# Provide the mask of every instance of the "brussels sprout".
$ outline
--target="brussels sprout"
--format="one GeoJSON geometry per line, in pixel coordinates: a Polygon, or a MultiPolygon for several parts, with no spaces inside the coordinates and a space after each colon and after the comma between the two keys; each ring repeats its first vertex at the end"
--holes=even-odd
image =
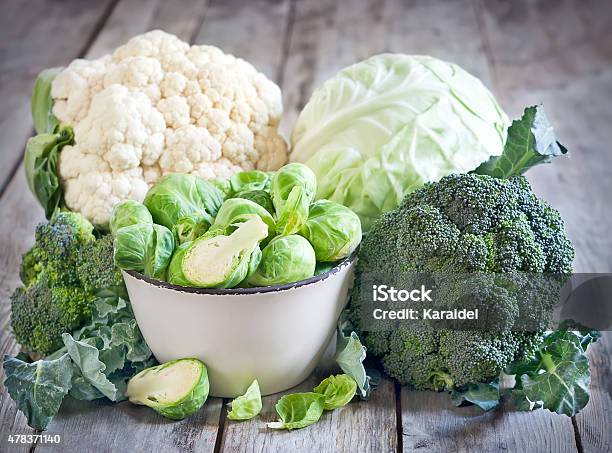
{"type": "Polygon", "coordinates": [[[268,226],[268,236],[274,236],[276,227],[275,222],[271,214],[264,208],[260,205],[250,200],[241,198],[230,198],[225,201],[219,210],[213,224],[213,228],[226,228],[241,222],[249,218],[256,213],[268,226]]]}
{"type": "Polygon", "coordinates": [[[143,204],[149,209],[155,223],[165,226],[171,230],[180,218],[195,214],[205,219],[211,225],[214,218],[224,199],[224,194],[212,184],[194,175],[174,173],[164,176],[148,191],[143,204]]]}
{"type": "Polygon", "coordinates": [[[127,226],[117,230],[114,240],[114,264],[121,269],[141,272],[148,276],[160,279],[164,279],[166,269],[170,262],[174,249],[175,242],[172,232],[162,225],[144,223],[127,226]]]}
{"type": "Polygon", "coordinates": [[[175,285],[184,286],[191,286],[191,284],[185,277],[182,271],[182,264],[184,256],[186,252],[189,248],[193,242],[186,242],[181,244],[176,248],[172,257],[169,265],[167,269],[167,274],[166,278],[168,282],[175,285]]]}
{"type": "Polygon", "coordinates": [[[172,230],[177,241],[180,244],[187,242],[192,241],[206,233],[210,225],[207,219],[196,214],[192,214],[184,217],[179,218],[173,227],[172,230]]]}
{"type": "Polygon", "coordinates": [[[260,190],[264,190],[268,184],[270,177],[268,173],[261,171],[245,171],[234,174],[230,178],[230,182],[231,188],[234,194],[243,191],[260,190]]]}
{"type": "Polygon", "coordinates": [[[195,413],[204,405],[209,393],[209,381],[205,364],[199,360],[192,358],[186,358],[172,361],[146,369],[137,374],[129,380],[126,393],[131,403],[150,407],[163,416],[173,420],[181,420],[195,413]]]}
{"type": "Polygon", "coordinates": [[[109,224],[110,230],[113,235],[122,227],[143,223],[148,224],[153,224],[153,220],[151,215],[147,208],[142,204],[134,200],[128,200],[114,206],[109,224]]]}
{"type": "Polygon", "coordinates": [[[235,198],[240,198],[249,200],[254,202],[265,208],[271,215],[275,214],[274,206],[270,194],[264,190],[252,190],[248,191],[243,191],[239,192],[234,195],[235,198]]]}
{"type": "Polygon", "coordinates": [[[224,198],[229,198],[233,195],[233,191],[231,187],[230,179],[218,177],[219,178],[214,178],[206,180],[213,185],[218,189],[224,194],[224,198]]]}
{"type": "Polygon", "coordinates": [[[269,286],[290,283],[305,279],[313,276],[316,264],[315,252],[309,242],[303,237],[296,235],[274,237],[264,249],[263,248],[261,262],[257,270],[247,281],[248,285],[253,286],[269,286]]]}
{"type": "Polygon", "coordinates": [[[317,262],[315,269],[314,275],[320,275],[325,273],[329,271],[335,267],[336,263],[332,262],[317,262]]]}
{"type": "Polygon", "coordinates": [[[353,252],[361,241],[362,233],[360,219],[351,209],[337,203],[327,200],[319,200],[310,205],[308,219],[298,233],[307,239],[314,248],[317,260],[321,262],[331,262],[345,258],[353,252]]]}
{"type": "Polygon", "coordinates": [[[272,199],[277,216],[277,234],[286,235],[297,233],[308,218],[308,207],[313,200],[316,192],[316,178],[313,172],[307,166],[297,163],[291,163],[281,168],[273,175],[271,183],[271,189],[272,199]]]}
{"type": "Polygon", "coordinates": [[[257,215],[250,215],[249,219],[239,224],[237,229],[229,235],[218,234],[219,229],[213,229],[194,241],[186,244],[185,249],[181,246],[173,258],[169,271],[171,283],[189,286],[212,288],[231,288],[237,286],[251,273],[257,268],[262,256],[259,246],[260,241],[267,237],[268,228],[265,222],[257,215]]]}

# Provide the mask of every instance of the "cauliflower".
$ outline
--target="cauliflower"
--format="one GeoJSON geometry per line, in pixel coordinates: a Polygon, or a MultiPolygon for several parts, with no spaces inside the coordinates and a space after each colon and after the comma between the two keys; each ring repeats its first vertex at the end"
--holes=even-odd
{"type": "Polygon", "coordinates": [[[220,49],[205,45],[191,46],[173,35],[157,30],[134,37],[111,54],[95,60],[77,59],[59,73],[52,82],[53,113],[61,123],[72,126],[74,131],[74,144],[65,146],[58,159],[58,172],[64,193],[64,202],[69,209],[80,213],[96,225],[107,226],[113,205],[128,199],[142,201],[149,187],[165,174],[179,172],[195,174],[204,178],[225,177],[242,170],[276,170],[286,162],[288,146],[277,130],[282,112],[281,89],[242,59],[223,53],[220,49]]]}

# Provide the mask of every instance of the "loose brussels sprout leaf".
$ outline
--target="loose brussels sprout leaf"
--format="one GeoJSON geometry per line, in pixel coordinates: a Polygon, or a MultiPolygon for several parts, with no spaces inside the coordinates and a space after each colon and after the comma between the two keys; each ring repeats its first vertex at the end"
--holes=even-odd
{"type": "Polygon", "coordinates": [[[335,358],[342,371],[354,379],[357,384],[361,399],[367,399],[372,389],[370,382],[370,377],[367,373],[363,364],[366,357],[366,349],[362,344],[357,334],[353,331],[349,336],[345,336],[341,325],[338,325],[337,334],[337,346],[335,358]]]}
{"type": "Polygon", "coordinates": [[[263,250],[261,262],[257,270],[246,282],[251,286],[270,286],[291,283],[309,278],[313,276],[315,271],[316,261],[314,250],[308,241],[303,237],[296,235],[274,237],[263,250]]]}
{"type": "Polygon", "coordinates": [[[223,193],[212,184],[194,175],[173,173],[163,177],[148,191],[143,204],[149,209],[155,223],[166,226],[170,230],[180,218],[195,214],[205,218],[211,225],[225,197],[223,193]]]}
{"type": "Polygon", "coordinates": [[[210,224],[207,219],[203,217],[195,214],[179,218],[173,227],[172,230],[176,239],[179,244],[192,241],[205,234],[210,226],[210,224]]]}
{"type": "Polygon", "coordinates": [[[261,392],[257,380],[254,380],[247,390],[245,394],[238,397],[231,402],[231,410],[228,412],[227,417],[232,420],[247,420],[252,418],[259,414],[262,408],[261,392]]]}
{"type": "Polygon", "coordinates": [[[145,405],[150,407],[165,417],[174,420],[181,420],[197,412],[204,404],[208,396],[209,384],[206,366],[199,360],[192,358],[185,358],[171,361],[160,365],[143,370],[130,380],[127,387],[127,394],[129,401],[135,404],[145,405]]]}
{"type": "Polygon", "coordinates": [[[308,218],[308,207],[313,200],[316,192],[316,178],[312,170],[303,164],[295,163],[291,163],[281,168],[273,175],[271,183],[271,193],[273,202],[277,216],[277,233],[285,235],[297,233],[308,218]]]}
{"type": "Polygon", "coordinates": [[[265,222],[268,227],[268,237],[274,236],[276,227],[275,221],[271,214],[264,208],[253,201],[241,198],[230,198],[224,202],[218,212],[213,224],[213,228],[227,229],[229,227],[249,219],[251,215],[257,215],[265,222]]]}
{"type": "Polygon", "coordinates": [[[230,183],[233,193],[237,193],[242,191],[263,190],[268,184],[269,176],[266,172],[258,171],[245,171],[234,174],[230,178],[230,183]]]}
{"type": "Polygon", "coordinates": [[[357,247],[361,241],[362,233],[360,219],[351,209],[337,203],[326,200],[318,200],[310,206],[308,219],[300,230],[299,234],[305,237],[311,244],[315,251],[317,261],[328,262],[340,260],[350,255],[357,247]]]}
{"type": "Polygon", "coordinates": [[[241,198],[249,200],[254,202],[261,206],[268,211],[271,215],[275,214],[273,202],[271,197],[269,193],[263,190],[252,190],[250,191],[242,191],[235,194],[234,198],[241,198]]]}
{"type": "Polygon", "coordinates": [[[322,381],[318,386],[313,389],[314,393],[319,393],[325,396],[324,410],[332,410],[343,406],[349,403],[356,394],[357,386],[355,381],[349,376],[345,374],[340,375],[332,375],[322,381]]]}
{"type": "Polygon", "coordinates": [[[285,395],[276,403],[276,410],[280,418],[280,421],[268,423],[267,426],[273,429],[285,429],[289,430],[303,428],[316,423],[320,418],[323,412],[325,403],[325,396],[319,393],[308,392],[306,393],[300,393],[285,395]]]}
{"type": "Polygon", "coordinates": [[[170,262],[174,249],[174,238],[172,232],[162,225],[152,224],[136,224],[121,228],[116,232],[114,240],[114,257],[115,265],[121,269],[138,271],[150,277],[161,279],[165,278],[165,272],[170,262]]]}
{"type": "Polygon", "coordinates": [[[224,235],[217,235],[216,231],[212,231],[192,242],[176,259],[181,261],[173,264],[171,273],[173,282],[187,282],[189,286],[212,288],[232,288],[241,283],[253,269],[257,267],[262,256],[258,244],[267,237],[268,227],[258,215],[253,215],[246,221],[239,224],[237,229],[228,236],[224,235]]]}
{"type": "Polygon", "coordinates": [[[121,228],[127,226],[144,223],[145,224],[153,224],[153,220],[151,215],[147,208],[142,204],[134,200],[128,200],[114,206],[109,224],[110,230],[113,235],[121,228]]]}

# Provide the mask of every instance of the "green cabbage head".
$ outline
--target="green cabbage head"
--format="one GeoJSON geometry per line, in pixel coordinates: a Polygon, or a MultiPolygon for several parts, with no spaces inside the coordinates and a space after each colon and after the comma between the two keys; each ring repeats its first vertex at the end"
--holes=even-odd
{"type": "Polygon", "coordinates": [[[300,114],[293,132],[291,160],[307,164],[317,176],[317,199],[325,198],[348,206],[359,215],[365,232],[383,212],[395,209],[405,195],[429,181],[436,181],[449,174],[469,172],[492,156],[502,154],[509,120],[489,91],[479,80],[458,66],[431,57],[396,54],[380,54],[346,68],[322,85],[313,95],[300,114]]]}

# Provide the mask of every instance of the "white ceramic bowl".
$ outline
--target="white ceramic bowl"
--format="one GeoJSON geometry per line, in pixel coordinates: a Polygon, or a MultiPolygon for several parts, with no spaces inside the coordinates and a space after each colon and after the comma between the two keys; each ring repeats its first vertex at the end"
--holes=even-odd
{"type": "Polygon", "coordinates": [[[256,378],[263,394],[271,394],[293,387],[307,378],[319,361],[326,347],[334,334],[338,318],[347,301],[349,288],[352,283],[354,255],[326,273],[298,282],[280,286],[257,288],[213,289],[187,288],[148,278],[136,272],[122,272],[139,327],[152,352],[160,363],[184,357],[197,357],[207,365],[210,383],[210,395],[220,397],[234,397],[243,393],[251,382],[256,378]]]}

